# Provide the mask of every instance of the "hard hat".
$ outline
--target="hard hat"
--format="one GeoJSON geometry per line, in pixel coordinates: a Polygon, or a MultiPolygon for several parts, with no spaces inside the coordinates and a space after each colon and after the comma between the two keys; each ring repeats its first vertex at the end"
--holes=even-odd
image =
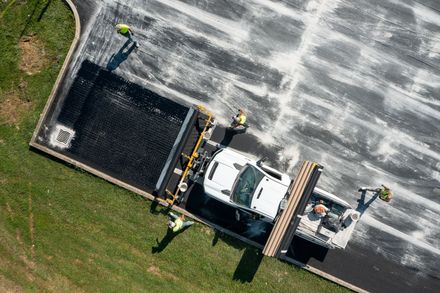
{"type": "Polygon", "coordinates": [[[176,224],[172,221],[169,221],[168,223],[168,227],[171,229],[175,227],[176,224]]]}

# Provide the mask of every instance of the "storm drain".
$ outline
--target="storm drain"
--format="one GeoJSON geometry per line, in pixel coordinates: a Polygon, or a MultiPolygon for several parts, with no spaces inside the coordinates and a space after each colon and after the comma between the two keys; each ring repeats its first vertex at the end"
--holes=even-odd
{"type": "Polygon", "coordinates": [[[54,131],[51,133],[50,140],[51,145],[61,148],[69,148],[70,146],[75,133],[75,131],[64,126],[60,125],[56,125],[54,131]]]}
{"type": "Polygon", "coordinates": [[[69,132],[62,129],[60,129],[58,134],[56,138],[56,141],[65,145],[68,145],[71,139],[72,133],[69,132]]]}

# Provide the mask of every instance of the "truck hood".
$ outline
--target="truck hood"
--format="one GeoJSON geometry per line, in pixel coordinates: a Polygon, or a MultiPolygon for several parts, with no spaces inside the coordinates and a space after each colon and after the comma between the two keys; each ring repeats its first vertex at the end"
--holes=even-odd
{"type": "Polygon", "coordinates": [[[234,182],[239,172],[239,170],[235,169],[235,168],[225,164],[219,162],[215,162],[215,170],[213,170],[212,175],[210,180],[212,184],[214,184],[222,190],[225,189],[231,191],[234,182]]]}
{"type": "Polygon", "coordinates": [[[243,159],[243,156],[238,156],[233,152],[226,149],[222,149],[215,154],[208,167],[205,174],[203,186],[205,191],[208,195],[226,203],[230,204],[230,195],[220,191],[228,190],[230,193],[235,180],[241,169],[248,161],[247,159],[243,159]]]}
{"type": "Polygon", "coordinates": [[[273,219],[277,214],[280,202],[286,194],[289,185],[284,185],[277,181],[271,179],[265,176],[262,180],[256,190],[256,192],[251,205],[252,209],[255,209],[262,213],[267,217],[273,219]]]}

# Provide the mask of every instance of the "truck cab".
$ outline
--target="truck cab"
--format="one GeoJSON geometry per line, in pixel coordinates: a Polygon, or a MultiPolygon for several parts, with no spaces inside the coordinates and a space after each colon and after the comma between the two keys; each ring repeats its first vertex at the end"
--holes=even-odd
{"type": "MultiPolygon", "coordinates": [[[[227,148],[221,148],[213,155],[204,173],[203,186],[206,195],[233,207],[237,208],[237,214],[247,214],[267,222],[274,222],[283,208],[283,204],[288,196],[288,190],[292,181],[289,176],[270,167],[259,161],[253,160],[242,154],[227,148]]],[[[307,240],[329,248],[345,248],[358,218],[356,213],[347,202],[332,194],[318,188],[315,188],[303,214],[299,216],[301,220],[295,234],[307,240]],[[318,217],[313,211],[313,207],[321,200],[328,207],[328,213],[323,217],[318,217]]]]}
{"type": "Polygon", "coordinates": [[[285,196],[290,183],[290,178],[286,175],[257,161],[252,160],[237,152],[225,148],[217,151],[213,156],[206,170],[203,184],[205,192],[207,195],[225,203],[241,209],[257,216],[265,221],[272,222],[278,213],[279,204],[285,196]]]}

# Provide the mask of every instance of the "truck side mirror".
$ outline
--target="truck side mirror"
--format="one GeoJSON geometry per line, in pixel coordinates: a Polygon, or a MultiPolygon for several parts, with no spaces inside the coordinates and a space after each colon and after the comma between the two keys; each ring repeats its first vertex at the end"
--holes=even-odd
{"type": "Polygon", "coordinates": [[[262,158],[256,162],[257,166],[261,167],[260,166],[267,160],[267,157],[264,157],[262,158]]]}
{"type": "Polygon", "coordinates": [[[288,202],[286,198],[283,198],[280,202],[280,210],[285,210],[287,208],[287,204],[288,202]]]}

